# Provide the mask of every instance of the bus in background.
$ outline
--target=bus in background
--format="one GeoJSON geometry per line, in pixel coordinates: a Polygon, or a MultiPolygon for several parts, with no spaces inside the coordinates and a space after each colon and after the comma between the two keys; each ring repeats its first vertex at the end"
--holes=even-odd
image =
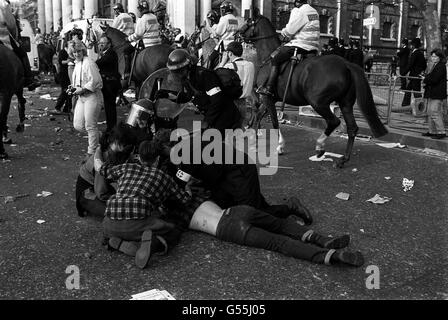
{"type": "Polygon", "coordinates": [[[20,19],[20,26],[22,31],[21,34],[21,39],[22,45],[24,49],[27,53],[31,68],[33,72],[38,72],[39,68],[39,62],[37,46],[35,42],[35,36],[31,25],[28,20],[24,19],[20,19]]]}

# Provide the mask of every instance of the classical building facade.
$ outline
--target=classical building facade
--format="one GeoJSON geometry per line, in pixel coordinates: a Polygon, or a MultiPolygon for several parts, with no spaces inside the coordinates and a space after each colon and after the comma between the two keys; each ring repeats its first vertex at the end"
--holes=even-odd
{"type": "MultiPolygon", "coordinates": [[[[71,21],[95,16],[104,17],[113,17],[113,6],[120,1],[128,11],[133,12],[138,16],[138,0],[26,0],[29,14],[37,14],[39,26],[43,32],[57,31],[61,26],[71,21]],[[33,6],[29,4],[38,2],[33,6]]],[[[379,8],[380,14],[379,29],[373,29],[371,33],[365,26],[363,33],[364,44],[387,51],[398,47],[402,38],[423,37],[422,18],[420,13],[406,0],[373,0],[379,8]]],[[[326,43],[330,37],[348,39],[361,39],[362,19],[368,16],[362,13],[361,0],[309,0],[310,4],[318,10],[320,15],[322,42],[326,43]]],[[[212,9],[218,10],[223,0],[166,0],[168,16],[172,25],[181,28],[184,32],[191,33],[197,25],[204,21],[207,13],[212,9]]],[[[237,15],[242,18],[246,10],[253,5],[259,8],[262,14],[270,18],[279,31],[287,23],[290,11],[293,6],[293,0],[233,0],[237,15]]],[[[441,21],[442,33],[445,39],[448,40],[448,1],[436,0],[438,4],[438,10],[441,21]]],[[[366,1],[367,6],[371,1],[366,1]]]]}

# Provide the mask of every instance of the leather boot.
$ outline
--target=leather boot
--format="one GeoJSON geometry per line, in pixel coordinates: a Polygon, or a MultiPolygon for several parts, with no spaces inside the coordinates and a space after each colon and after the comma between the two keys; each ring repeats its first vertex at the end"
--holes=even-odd
{"type": "Polygon", "coordinates": [[[279,73],[280,67],[278,66],[271,66],[270,74],[267,82],[265,87],[261,87],[257,92],[257,93],[262,94],[273,96],[275,95],[275,87],[279,73]]]}
{"type": "Polygon", "coordinates": [[[331,249],[340,249],[344,248],[348,246],[350,242],[350,235],[344,235],[336,238],[319,235],[319,234],[312,230],[309,230],[302,236],[301,241],[306,242],[317,245],[322,248],[331,249]]]}

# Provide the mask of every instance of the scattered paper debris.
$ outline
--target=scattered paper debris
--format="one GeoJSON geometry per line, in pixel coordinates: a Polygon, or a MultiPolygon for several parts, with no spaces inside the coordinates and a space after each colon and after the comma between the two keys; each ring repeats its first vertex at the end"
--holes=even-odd
{"type": "Polygon", "coordinates": [[[352,169],[352,172],[358,172],[358,170],[359,169],[356,168],[352,169]]]}
{"type": "Polygon", "coordinates": [[[17,147],[19,145],[15,144],[10,144],[10,147],[17,147]]]}
{"type": "Polygon", "coordinates": [[[373,198],[367,200],[367,202],[370,202],[376,204],[383,204],[392,200],[392,198],[379,195],[380,194],[376,194],[373,198]]]}
{"type": "Polygon", "coordinates": [[[414,184],[414,180],[410,180],[406,178],[403,178],[402,186],[404,191],[405,192],[409,191],[413,188],[414,184]]]}
{"type": "Polygon", "coordinates": [[[54,128],[54,131],[57,133],[63,131],[63,129],[59,127],[55,127],[57,128],[54,128]]]}
{"type": "Polygon", "coordinates": [[[361,232],[364,233],[365,233],[365,230],[364,229],[360,229],[361,232]]]}
{"type": "Polygon", "coordinates": [[[101,121],[103,122],[97,122],[98,125],[102,125],[108,123],[105,121],[101,121]]]}
{"type": "Polygon", "coordinates": [[[344,156],[342,155],[330,152],[325,152],[325,153],[322,157],[318,158],[317,155],[315,155],[309,158],[310,161],[316,162],[327,161],[332,162],[333,160],[334,159],[328,157],[342,158],[344,156]]]}
{"type": "MultiPolygon", "coordinates": [[[[355,138],[355,140],[368,142],[372,140],[372,137],[371,136],[363,135],[357,135],[355,138]]],[[[340,138],[347,139],[348,139],[348,135],[346,134],[342,134],[341,133],[340,138]]]]}
{"type": "Polygon", "coordinates": [[[347,200],[345,201],[349,200],[350,197],[351,196],[347,193],[340,192],[342,193],[338,193],[336,196],[337,198],[343,200],[347,200]]]}
{"type": "Polygon", "coordinates": [[[165,290],[161,291],[157,289],[153,289],[153,290],[148,291],[134,295],[133,294],[131,300],[175,300],[174,297],[165,290]]]}
{"type": "Polygon", "coordinates": [[[278,122],[281,124],[292,124],[290,120],[282,119],[282,120],[278,122]]]}
{"type": "Polygon", "coordinates": [[[46,94],[42,95],[38,98],[46,100],[51,100],[53,99],[50,94],[46,94]]]}
{"type": "Polygon", "coordinates": [[[64,161],[68,161],[70,158],[71,157],[67,156],[63,158],[64,161]]]}
{"type": "Polygon", "coordinates": [[[391,180],[391,177],[388,176],[384,178],[387,180],[391,180]]]}
{"type": "Polygon", "coordinates": [[[399,143],[375,143],[379,146],[390,149],[393,148],[398,148],[403,149],[401,148],[406,148],[406,145],[403,145],[399,143]]]}
{"type": "Polygon", "coordinates": [[[27,127],[31,127],[31,124],[26,124],[23,126],[27,127]]]}
{"type": "Polygon", "coordinates": [[[36,221],[38,224],[42,224],[46,222],[45,220],[38,220],[36,221]]]}
{"type": "Polygon", "coordinates": [[[423,153],[430,155],[445,157],[447,157],[448,155],[447,153],[437,150],[428,148],[427,149],[426,147],[423,151],[423,153]]]}
{"type": "Polygon", "coordinates": [[[41,167],[41,169],[46,170],[48,168],[45,166],[43,167],[41,167]]]}
{"type": "Polygon", "coordinates": [[[42,191],[42,193],[37,194],[37,197],[41,197],[45,198],[50,196],[54,194],[53,193],[46,191],[42,191]]]}
{"type": "Polygon", "coordinates": [[[7,196],[6,198],[5,196],[4,202],[5,204],[14,202],[15,200],[16,199],[12,196],[7,196]]]}
{"type": "Polygon", "coordinates": [[[295,168],[293,167],[277,166],[268,166],[264,167],[267,168],[282,169],[287,169],[292,170],[295,168]]]}

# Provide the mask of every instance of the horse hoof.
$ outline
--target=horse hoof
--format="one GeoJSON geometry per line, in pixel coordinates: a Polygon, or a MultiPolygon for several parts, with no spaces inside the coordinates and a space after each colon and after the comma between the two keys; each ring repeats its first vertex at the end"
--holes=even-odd
{"type": "Polygon", "coordinates": [[[9,157],[7,153],[5,152],[1,153],[0,154],[0,160],[7,160],[9,157]]]}
{"type": "Polygon", "coordinates": [[[325,152],[325,150],[317,150],[316,153],[317,158],[322,158],[320,157],[324,156],[325,152]]]}
{"type": "Polygon", "coordinates": [[[19,133],[24,132],[25,129],[24,124],[18,124],[16,128],[16,132],[17,132],[19,133]]]}

